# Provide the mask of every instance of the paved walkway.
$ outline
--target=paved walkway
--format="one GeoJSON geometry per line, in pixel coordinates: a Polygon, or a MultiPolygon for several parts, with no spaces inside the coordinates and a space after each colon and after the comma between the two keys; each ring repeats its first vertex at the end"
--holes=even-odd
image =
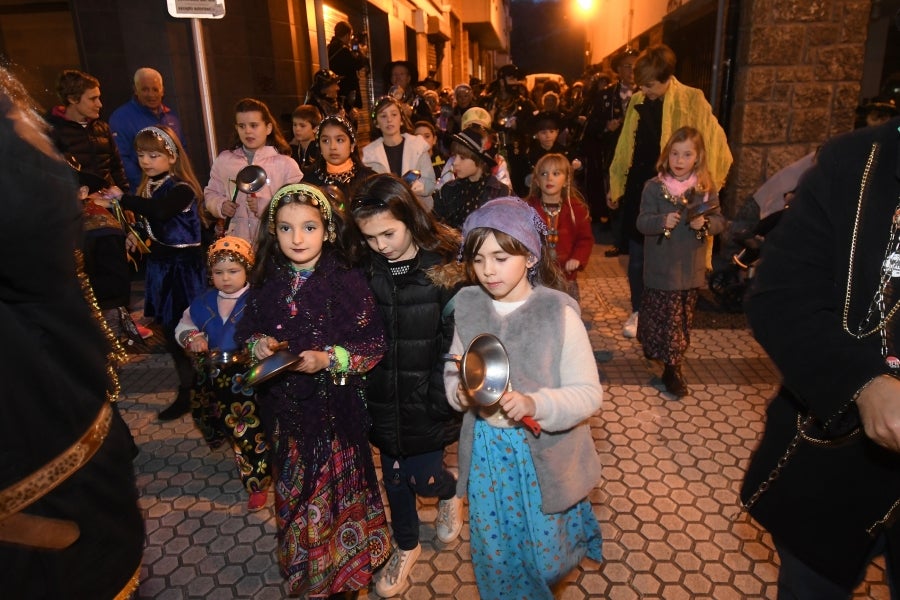
{"type": "MultiPolygon", "coordinates": [[[[582,300],[605,391],[604,407],[592,421],[595,440],[604,465],[604,482],[590,495],[604,535],[604,564],[584,563],[567,577],[557,596],[562,600],[593,598],[670,600],[694,598],[737,599],[776,597],[777,561],[770,538],[740,511],[737,496],[743,469],[762,429],[764,408],[778,378],[776,370],[746,328],[742,316],[700,311],[684,369],[692,394],[676,402],[661,391],[658,367],[643,358],[639,343],[621,338],[621,325],[628,316],[628,293],[624,270],[625,258],[605,258],[597,245],[591,265],[581,280],[582,300]]],[[[171,423],[158,423],[154,415],[174,397],[175,379],[170,362],[162,354],[140,354],[124,369],[121,407],[141,449],[135,465],[148,534],[139,597],[172,600],[185,598],[262,600],[286,597],[274,555],[274,518],[270,507],[250,514],[229,451],[209,451],[187,417],[171,423]]],[[[422,503],[422,554],[412,573],[412,584],[403,599],[478,599],[471,562],[468,525],[457,542],[445,546],[435,539],[432,524],[437,505],[422,503]]],[[[874,566],[856,594],[856,598],[889,598],[881,567],[874,566]]],[[[378,598],[372,591],[360,598],[378,598]]]]}

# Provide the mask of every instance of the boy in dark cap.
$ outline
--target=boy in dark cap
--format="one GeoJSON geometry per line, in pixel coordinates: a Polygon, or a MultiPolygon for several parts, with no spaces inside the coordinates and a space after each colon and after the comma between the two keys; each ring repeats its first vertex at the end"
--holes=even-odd
{"type": "Polygon", "coordinates": [[[489,152],[491,145],[491,137],[482,126],[472,125],[453,135],[450,150],[453,161],[454,179],[443,185],[435,197],[434,214],[447,225],[460,229],[469,213],[493,198],[510,195],[510,188],[495,178],[490,171],[497,164],[489,152]]]}

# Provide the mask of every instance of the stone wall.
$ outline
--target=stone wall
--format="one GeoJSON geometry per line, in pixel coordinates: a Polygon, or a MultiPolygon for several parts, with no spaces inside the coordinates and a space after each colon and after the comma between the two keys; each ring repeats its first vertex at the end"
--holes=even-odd
{"type": "Polygon", "coordinates": [[[727,193],[732,208],[739,206],[772,174],[815,149],[828,138],[852,129],[856,107],[859,101],[864,53],[871,0],[749,0],[742,2],[734,95],[729,141],[735,158],[727,193]]]}

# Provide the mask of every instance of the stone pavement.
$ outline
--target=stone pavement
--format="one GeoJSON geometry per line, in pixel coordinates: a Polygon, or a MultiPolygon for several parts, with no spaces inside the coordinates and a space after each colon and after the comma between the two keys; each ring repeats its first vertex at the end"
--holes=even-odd
{"type": "MultiPolygon", "coordinates": [[[[605,391],[603,410],[592,419],[594,437],[604,465],[603,483],[590,496],[604,535],[603,564],[584,562],[557,588],[559,600],[606,599],[775,598],[778,562],[769,537],[740,510],[737,495],[743,470],[762,428],[764,409],[778,379],[775,368],[747,330],[742,316],[700,310],[684,369],[692,394],[676,402],[661,391],[660,368],[643,358],[638,342],[621,338],[621,326],[629,312],[624,257],[606,258],[597,245],[590,266],[580,279],[583,304],[605,391]]],[[[286,597],[275,559],[274,520],[271,507],[249,514],[230,450],[209,451],[188,418],[160,424],[154,415],[173,398],[176,385],[171,364],[163,354],[137,354],[124,370],[121,408],[141,450],[135,462],[148,536],[138,597],[171,600],[187,598],[264,600],[286,597]]],[[[434,538],[435,502],[422,502],[421,555],[403,599],[478,599],[470,555],[468,525],[456,542],[445,546],[434,538]]],[[[880,563],[870,569],[855,598],[889,598],[880,563]]],[[[455,446],[448,460],[456,466],[455,446]]],[[[378,598],[373,590],[360,598],[378,598]]]]}

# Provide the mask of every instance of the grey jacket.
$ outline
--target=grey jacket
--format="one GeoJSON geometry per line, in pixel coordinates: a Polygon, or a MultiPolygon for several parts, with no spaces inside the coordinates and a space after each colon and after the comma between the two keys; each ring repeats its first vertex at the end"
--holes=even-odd
{"type": "MultiPolygon", "coordinates": [[[[707,265],[713,237],[725,228],[725,220],[718,207],[705,214],[708,220],[708,231],[698,239],[697,232],[689,227],[686,214],[683,213],[682,219],[667,239],[663,237],[666,216],[678,208],[664,196],[663,184],[655,177],[647,181],[643,191],[640,209],[636,224],[638,231],[644,235],[644,255],[643,278],[645,287],[660,290],[683,290],[705,287],[707,265]]],[[[699,202],[704,193],[694,192],[688,199],[690,203],[699,202]]],[[[716,192],[709,192],[707,203],[717,199],[716,192]]]]}

